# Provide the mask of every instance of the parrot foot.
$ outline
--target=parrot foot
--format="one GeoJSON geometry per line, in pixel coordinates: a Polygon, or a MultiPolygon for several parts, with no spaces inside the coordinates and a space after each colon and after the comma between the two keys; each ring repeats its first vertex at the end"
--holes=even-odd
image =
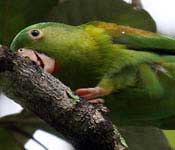
{"type": "Polygon", "coordinates": [[[100,104],[104,103],[104,99],[98,98],[97,99],[87,100],[89,103],[94,104],[100,104]]]}
{"type": "Polygon", "coordinates": [[[84,98],[86,100],[91,103],[104,103],[104,100],[100,98],[96,98],[99,97],[106,95],[105,89],[100,87],[96,87],[94,88],[81,88],[76,90],[75,93],[80,96],[84,98]]]}

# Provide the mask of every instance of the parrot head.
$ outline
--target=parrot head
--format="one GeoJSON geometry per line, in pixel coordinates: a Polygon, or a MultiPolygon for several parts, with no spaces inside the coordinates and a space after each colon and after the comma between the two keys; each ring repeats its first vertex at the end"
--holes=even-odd
{"type": "Polygon", "coordinates": [[[28,57],[39,65],[45,70],[50,73],[53,73],[54,71],[58,71],[58,63],[57,63],[55,58],[54,57],[56,54],[58,47],[62,47],[58,45],[60,44],[58,43],[62,43],[63,38],[60,38],[60,34],[61,34],[65,33],[63,29],[61,24],[56,24],[57,26],[59,25],[60,26],[58,29],[58,26],[55,32],[54,27],[55,27],[54,23],[40,23],[38,24],[32,25],[24,29],[16,35],[16,36],[13,40],[10,47],[12,51],[14,51],[21,56],[28,57]],[[56,44],[56,48],[55,46],[56,44]]]}
{"type": "MultiPolygon", "coordinates": [[[[100,66],[104,66],[104,54],[106,53],[101,53],[102,49],[98,48],[103,44],[99,44],[94,37],[97,36],[101,40],[103,35],[101,30],[91,29],[91,27],[86,30],[80,26],[72,26],[59,23],[49,22],[45,23],[40,23],[32,25],[26,28],[19,32],[13,40],[10,47],[11,50],[22,56],[28,57],[39,65],[44,68],[44,70],[50,73],[54,73],[62,80],[70,80],[69,83],[76,82],[77,74],[81,75],[82,78],[91,78],[88,80],[95,80],[93,76],[98,76],[99,72],[98,69],[104,69],[100,66]]],[[[84,80],[79,82],[86,84],[84,80]]],[[[103,50],[107,51],[106,48],[103,50]]]]}
{"type": "Polygon", "coordinates": [[[71,60],[73,63],[73,58],[76,62],[82,53],[84,57],[85,56],[84,54],[91,50],[95,47],[95,43],[91,40],[90,39],[87,33],[83,32],[83,30],[82,30],[77,27],[63,24],[59,23],[48,22],[46,23],[39,23],[28,27],[19,32],[13,40],[10,47],[12,51],[14,51],[23,56],[28,57],[39,65],[43,67],[47,72],[51,73],[59,71],[60,67],[60,65],[66,65],[68,62],[70,66],[71,60]]]}

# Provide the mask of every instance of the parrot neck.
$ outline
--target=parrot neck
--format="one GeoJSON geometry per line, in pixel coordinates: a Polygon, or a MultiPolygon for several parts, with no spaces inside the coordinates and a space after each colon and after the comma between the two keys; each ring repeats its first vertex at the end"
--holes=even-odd
{"type": "Polygon", "coordinates": [[[87,26],[89,27],[82,28],[81,31],[82,38],[78,38],[80,36],[79,33],[76,40],[73,39],[69,40],[70,45],[63,50],[64,54],[63,53],[58,56],[63,63],[61,65],[61,69],[59,73],[57,74],[58,78],[72,88],[75,89],[82,87],[91,87],[96,86],[101,79],[105,74],[109,68],[113,65],[114,60],[114,56],[112,42],[111,37],[105,33],[103,29],[99,29],[91,26],[87,26]],[[78,42],[77,43],[77,38],[80,41],[78,42]]]}
{"type": "Polygon", "coordinates": [[[68,86],[69,86],[74,90],[81,87],[91,87],[96,86],[101,79],[113,64],[114,60],[114,58],[113,54],[108,53],[112,51],[108,46],[107,50],[105,47],[105,50],[101,48],[102,49],[97,49],[90,52],[85,53],[87,54],[81,53],[80,52],[78,57],[77,55],[74,56],[63,58],[66,59],[64,64],[60,64],[60,71],[56,74],[54,75],[56,76],[64,83],[68,86]]]}

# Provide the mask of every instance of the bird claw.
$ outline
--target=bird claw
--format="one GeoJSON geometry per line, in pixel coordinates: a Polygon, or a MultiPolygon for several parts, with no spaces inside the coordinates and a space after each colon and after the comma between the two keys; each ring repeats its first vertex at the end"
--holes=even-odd
{"type": "Polygon", "coordinates": [[[103,104],[104,103],[104,99],[98,98],[96,99],[88,100],[89,103],[94,104],[103,104]]]}
{"type": "Polygon", "coordinates": [[[96,98],[99,97],[104,96],[105,94],[105,89],[104,89],[100,87],[97,87],[93,88],[85,88],[77,89],[75,92],[76,94],[82,97],[86,100],[91,103],[104,103],[104,100],[100,98],[96,98]]]}

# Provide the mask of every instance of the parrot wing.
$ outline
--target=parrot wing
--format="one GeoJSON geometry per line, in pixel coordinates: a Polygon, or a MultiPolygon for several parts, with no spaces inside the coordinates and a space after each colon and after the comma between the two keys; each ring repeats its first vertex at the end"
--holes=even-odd
{"type": "Polygon", "coordinates": [[[143,51],[151,51],[157,53],[164,54],[175,54],[175,38],[170,37],[156,33],[151,32],[142,30],[140,29],[133,28],[128,26],[118,25],[114,23],[110,23],[94,21],[94,22],[87,23],[86,25],[90,25],[95,26],[95,27],[104,29],[112,38],[113,42],[119,44],[124,44],[130,49],[138,50],[143,51]]]}

